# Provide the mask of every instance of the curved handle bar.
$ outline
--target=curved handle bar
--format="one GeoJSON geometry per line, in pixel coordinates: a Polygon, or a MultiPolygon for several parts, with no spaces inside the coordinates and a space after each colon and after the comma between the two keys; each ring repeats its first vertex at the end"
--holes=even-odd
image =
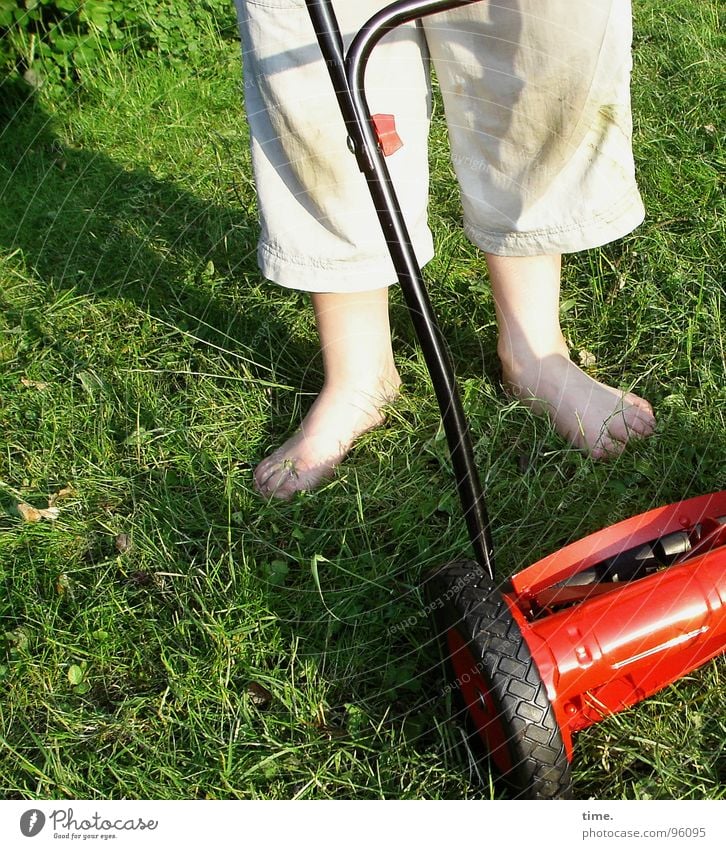
{"type": "Polygon", "coordinates": [[[346,54],[331,0],[305,0],[339,103],[360,169],[364,173],[430,375],[441,413],[457,484],[457,489],[477,562],[494,579],[493,545],[481,484],[474,460],[473,446],[444,339],[435,317],[389,172],[375,136],[364,88],[365,69],[373,48],[386,33],[397,26],[424,16],[469,5],[480,0],[400,0],[384,8],[361,27],[346,54]]]}

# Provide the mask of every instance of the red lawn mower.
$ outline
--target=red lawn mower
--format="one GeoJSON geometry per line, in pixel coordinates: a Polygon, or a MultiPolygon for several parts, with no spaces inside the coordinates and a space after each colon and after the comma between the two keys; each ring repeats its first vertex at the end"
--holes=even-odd
{"type": "Polygon", "coordinates": [[[475,559],[452,562],[429,573],[424,580],[428,608],[433,613],[449,679],[474,739],[483,744],[495,766],[519,798],[552,799],[571,795],[572,734],[640,701],[726,650],[726,491],[702,496],[649,511],[595,533],[545,557],[502,583],[495,581],[491,535],[468,427],[441,331],[437,325],[384,158],[400,146],[393,116],[370,116],[364,90],[365,67],[375,44],[392,28],[427,15],[462,7],[478,0],[398,0],[380,11],[359,30],[346,52],[330,0],[305,0],[344,118],[350,146],[366,179],[436,393],[475,559]]]}

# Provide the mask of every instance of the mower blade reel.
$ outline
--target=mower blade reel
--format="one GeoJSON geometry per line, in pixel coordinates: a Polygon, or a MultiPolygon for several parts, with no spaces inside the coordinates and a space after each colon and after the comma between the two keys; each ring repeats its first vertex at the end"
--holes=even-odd
{"type": "Polygon", "coordinates": [[[480,743],[499,772],[521,798],[567,798],[571,788],[569,764],[573,755],[573,734],[606,717],[631,706],[726,651],[726,491],[655,509],[588,536],[516,574],[506,586],[498,589],[478,565],[470,561],[456,561],[429,574],[424,582],[429,609],[433,611],[450,687],[470,733],[469,739],[480,743]]]}

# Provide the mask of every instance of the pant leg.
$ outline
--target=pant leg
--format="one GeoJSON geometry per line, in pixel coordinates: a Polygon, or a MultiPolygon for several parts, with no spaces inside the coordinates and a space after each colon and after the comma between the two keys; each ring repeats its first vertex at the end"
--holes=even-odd
{"type": "Polygon", "coordinates": [[[482,249],[500,255],[536,255],[576,251],[601,245],[625,234],[641,223],[644,211],[635,180],[631,141],[632,131],[629,88],[631,64],[631,1],[627,0],[489,0],[460,10],[424,19],[424,28],[444,100],[454,165],[461,186],[465,229],[472,241],[482,249]]]}
{"type": "MultiPolygon", "coordinates": [[[[391,284],[397,280],[365,181],[348,147],[345,126],[303,0],[236,0],[243,50],[245,105],[251,133],[251,146],[261,225],[258,259],[264,276],[282,285],[309,291],[361,291],[391,284]]],[[[425,42],[421,28],[410,24],[387,35],[373,53],[367,74],[366,87],[372,112],[394,113],[404,147],[387,159],[420,263],[428,261],[434,252],[427,222],[428,169],[427,141],[430,100],[425,42]]],[[[384,0],[357,0],[335,4],[346,43],[363,22],[386,4],[384,0]]]]}

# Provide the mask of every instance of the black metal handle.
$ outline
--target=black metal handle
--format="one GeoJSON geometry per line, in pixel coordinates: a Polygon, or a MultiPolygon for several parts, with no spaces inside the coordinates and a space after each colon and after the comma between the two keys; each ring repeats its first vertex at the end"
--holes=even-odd
{"type": "Polygon", "coordinates": [[[378,145],[365,95],[364,80],[366,66],[372,50],[385,33],[398,26],[424,16],[467,5],[480,0],[400,0],[384,8],[361,27],[346,53],[331,0],[305,0],[359,165],[364,174],[431,378],[441,414],[455,475],[458,492],[476,559],[493,580],[493,546],[481,483],[475,463],[472,442],[456,383],[452,364],[425,287],[422,275],[387,166],[378,145]]]}

